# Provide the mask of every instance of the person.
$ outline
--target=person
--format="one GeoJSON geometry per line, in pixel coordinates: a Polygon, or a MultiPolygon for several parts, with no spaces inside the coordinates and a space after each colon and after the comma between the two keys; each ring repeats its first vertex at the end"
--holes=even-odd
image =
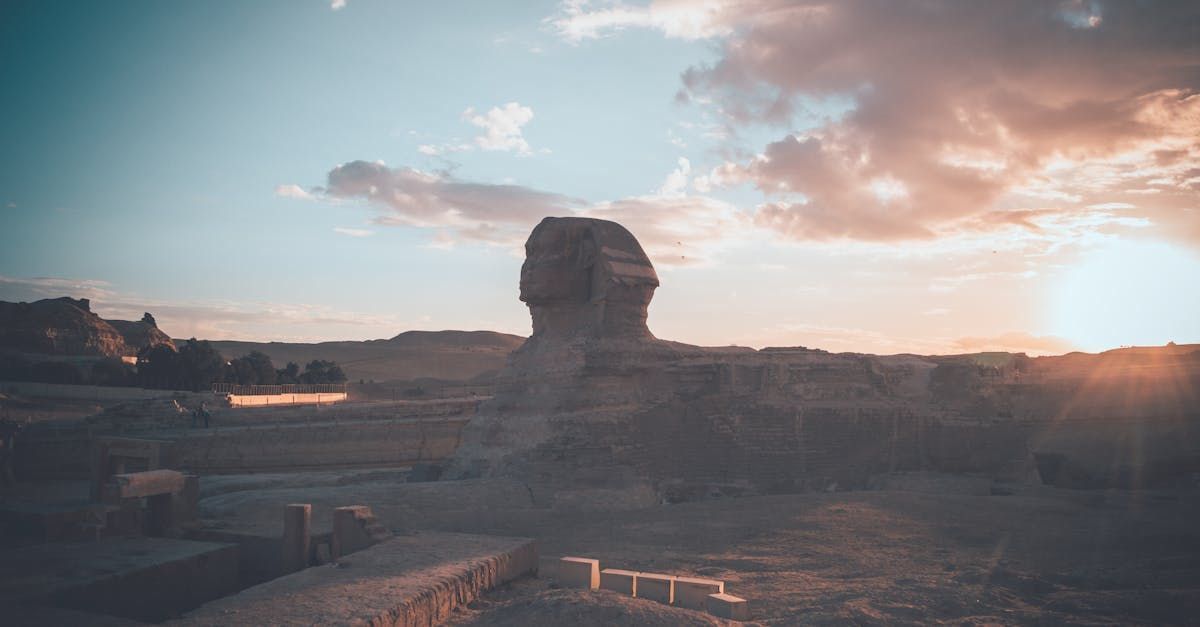
{"type": "Polygon", "coordinates": [[[210,413],[208,412],[206,402],[201,402],[199,406],[193,411],[192,424],[193,428],[197,425],[198,419],[203,419],[204,428],[209,428],[210,413]]]}

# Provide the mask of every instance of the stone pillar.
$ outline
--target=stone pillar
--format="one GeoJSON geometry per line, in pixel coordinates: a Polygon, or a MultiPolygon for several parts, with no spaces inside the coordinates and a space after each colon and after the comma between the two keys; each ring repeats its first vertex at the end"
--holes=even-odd
{"type": "Polygon", "coordinates": [[[338,507],[333,510],[333,527],[331,545],[333,559],[338,559],[346,555],[376,544],[391,537],[391,533],[376,520],[370,507],[361,505],[338,507]]]}
{"type": "Polygon", "coordinates": [[[308,564],[310,545],[311,517],[311,504],[289,504],[285,506],[284,519],[284,529],[282,543],[282,562],[283,574],[289,573],[304,569],[308,564]]]}

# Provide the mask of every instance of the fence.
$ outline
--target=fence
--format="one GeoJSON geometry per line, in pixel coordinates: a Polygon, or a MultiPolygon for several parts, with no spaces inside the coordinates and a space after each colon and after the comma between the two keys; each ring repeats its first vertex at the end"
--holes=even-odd
{"type": "Polygon", "coordinates": [[[346,394],[346,384],[293,384],[271,385],[246,385],[227,383],[213,383],[212,390],[214,394],[223,395],[253,396],[274,395],[319,394],[346,394]]]}

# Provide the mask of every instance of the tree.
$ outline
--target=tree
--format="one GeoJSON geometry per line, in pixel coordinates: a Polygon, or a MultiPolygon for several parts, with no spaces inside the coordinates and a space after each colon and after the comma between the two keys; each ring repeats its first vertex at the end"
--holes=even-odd
{"type": "Polygon", "coordinates": [[[280,384],[295,384],[300,382],[300,370],[299,365],[294,362],[288,362],[285,368],[276,370],[276,381],[280,384]]]}
{"type": "Polygon", "coordinates": [[[226,367],[226,361],[211,345],[208,341],[199,341],[192,337],[177,352],[167,345],[157,345],[144,349],[138,355],[138,378],[144,387],[201,391],[222,380],[226,367]]]}
{"type": "Polygon", "coordinates": [[[142,322],[152,327],[158,328],[157,327],[156,321],[152,314],[148,312],[144,312],[141,322],[142,322]]]}
{"type": "Polygon", "coordinates": [[[178,352],[168,345],[159,344],[144,348],[138,353],[137,377],[141,386],[146,388],[173,389],[180,378],[180,364],[178,352]]]}
{"type": "Polygon", "coordinates": [[[237,383],[247,385],[272,385],[276,383],[278,378],[275,367],[267,355],[259,351],[253,351],[248,354],[230,361],[228,379],[237,383]]]}
{"type": "Polygon", "coordinates": [[[222,355],[213,348],[207,340],[199,341],[192,337],[179,349],[180,371],[181,378],[179,382],[185,390],[201,391],[210,387],[214,383],[222,380],[226,366],[226,361],[222,355]]]}
{"type": "Polygon", "coordinates": [[[336,383],[343,383],[348,379],[340,367],[334,361],[318,360],[313,360],[306,366],[305,371],[300,377],[301,382],[309,384],[336,383]]]}
{"type": "Polygon", "coordinates": [[[137,382],[132,368],[117,358],[106,358],[94,362],[90,371],[89,381],[92,385],[105,386],[130,386],[137,382]]]}

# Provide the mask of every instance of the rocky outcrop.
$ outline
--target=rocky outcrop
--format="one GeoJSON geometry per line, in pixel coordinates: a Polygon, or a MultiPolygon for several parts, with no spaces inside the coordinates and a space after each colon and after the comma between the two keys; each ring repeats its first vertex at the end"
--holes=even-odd
{"type": "Polygon", "coordinates": [[[26,303],[0,302],[0,348],[21,352],[57,355],[119,356],[126,353],[124,337],[114,327],[91,311],[88,299],[74,299],[66,297],[26,303]]]}
{"type": "Polygon", "coordinates": [[[157,328],[153,322],[149,322],[145,319],[137,321],[115,320],[106,320],[110,325],[120,333],[130,354],[135,354],[145,349],[160,345],[165,345],[175,349],[173,341],[169,336],[157,328]]]}
{"type": "Polygon", "coordinates": [[[646,326],[647,309],[659,281],[648,258],[632,235],[617,223],[583,218],[548,218],[535,228],[527,243],[520,293],[533,318],[533,335],[510,356],[498,379],[497,393],[469,423],[446,476],[507,475],[525,481],[539,498],[596,500],[609,493],[652,494],[665,501],[728,494],[866,487],[875,474],[899,471],[967,472],[1010,481],[1037,480],[1035,455],[1060,451],[1076,459],[1075,444],[1106,453],[1086,464],[1131,464],[1125,485],[1175,481],[1200,471],[1200,360],[1173,348],[1168,359],[1119,363],[1103,356],[1027,359],[1023,354],[938,357],[837,354],[801,348],[711,349],[658,340],[646,326]]]}
{"type": "Polygon", "coordinates": [[[106,320],[91,311],[89,300],[64,297],[25,303],[0,302],[0,349],[32,354],[51,355],[119,357],[137,354],[142,349],[158,345],[174,346],[169,336],[158,329],[152,316],[147,313],[140,321],[106,320]]]}

